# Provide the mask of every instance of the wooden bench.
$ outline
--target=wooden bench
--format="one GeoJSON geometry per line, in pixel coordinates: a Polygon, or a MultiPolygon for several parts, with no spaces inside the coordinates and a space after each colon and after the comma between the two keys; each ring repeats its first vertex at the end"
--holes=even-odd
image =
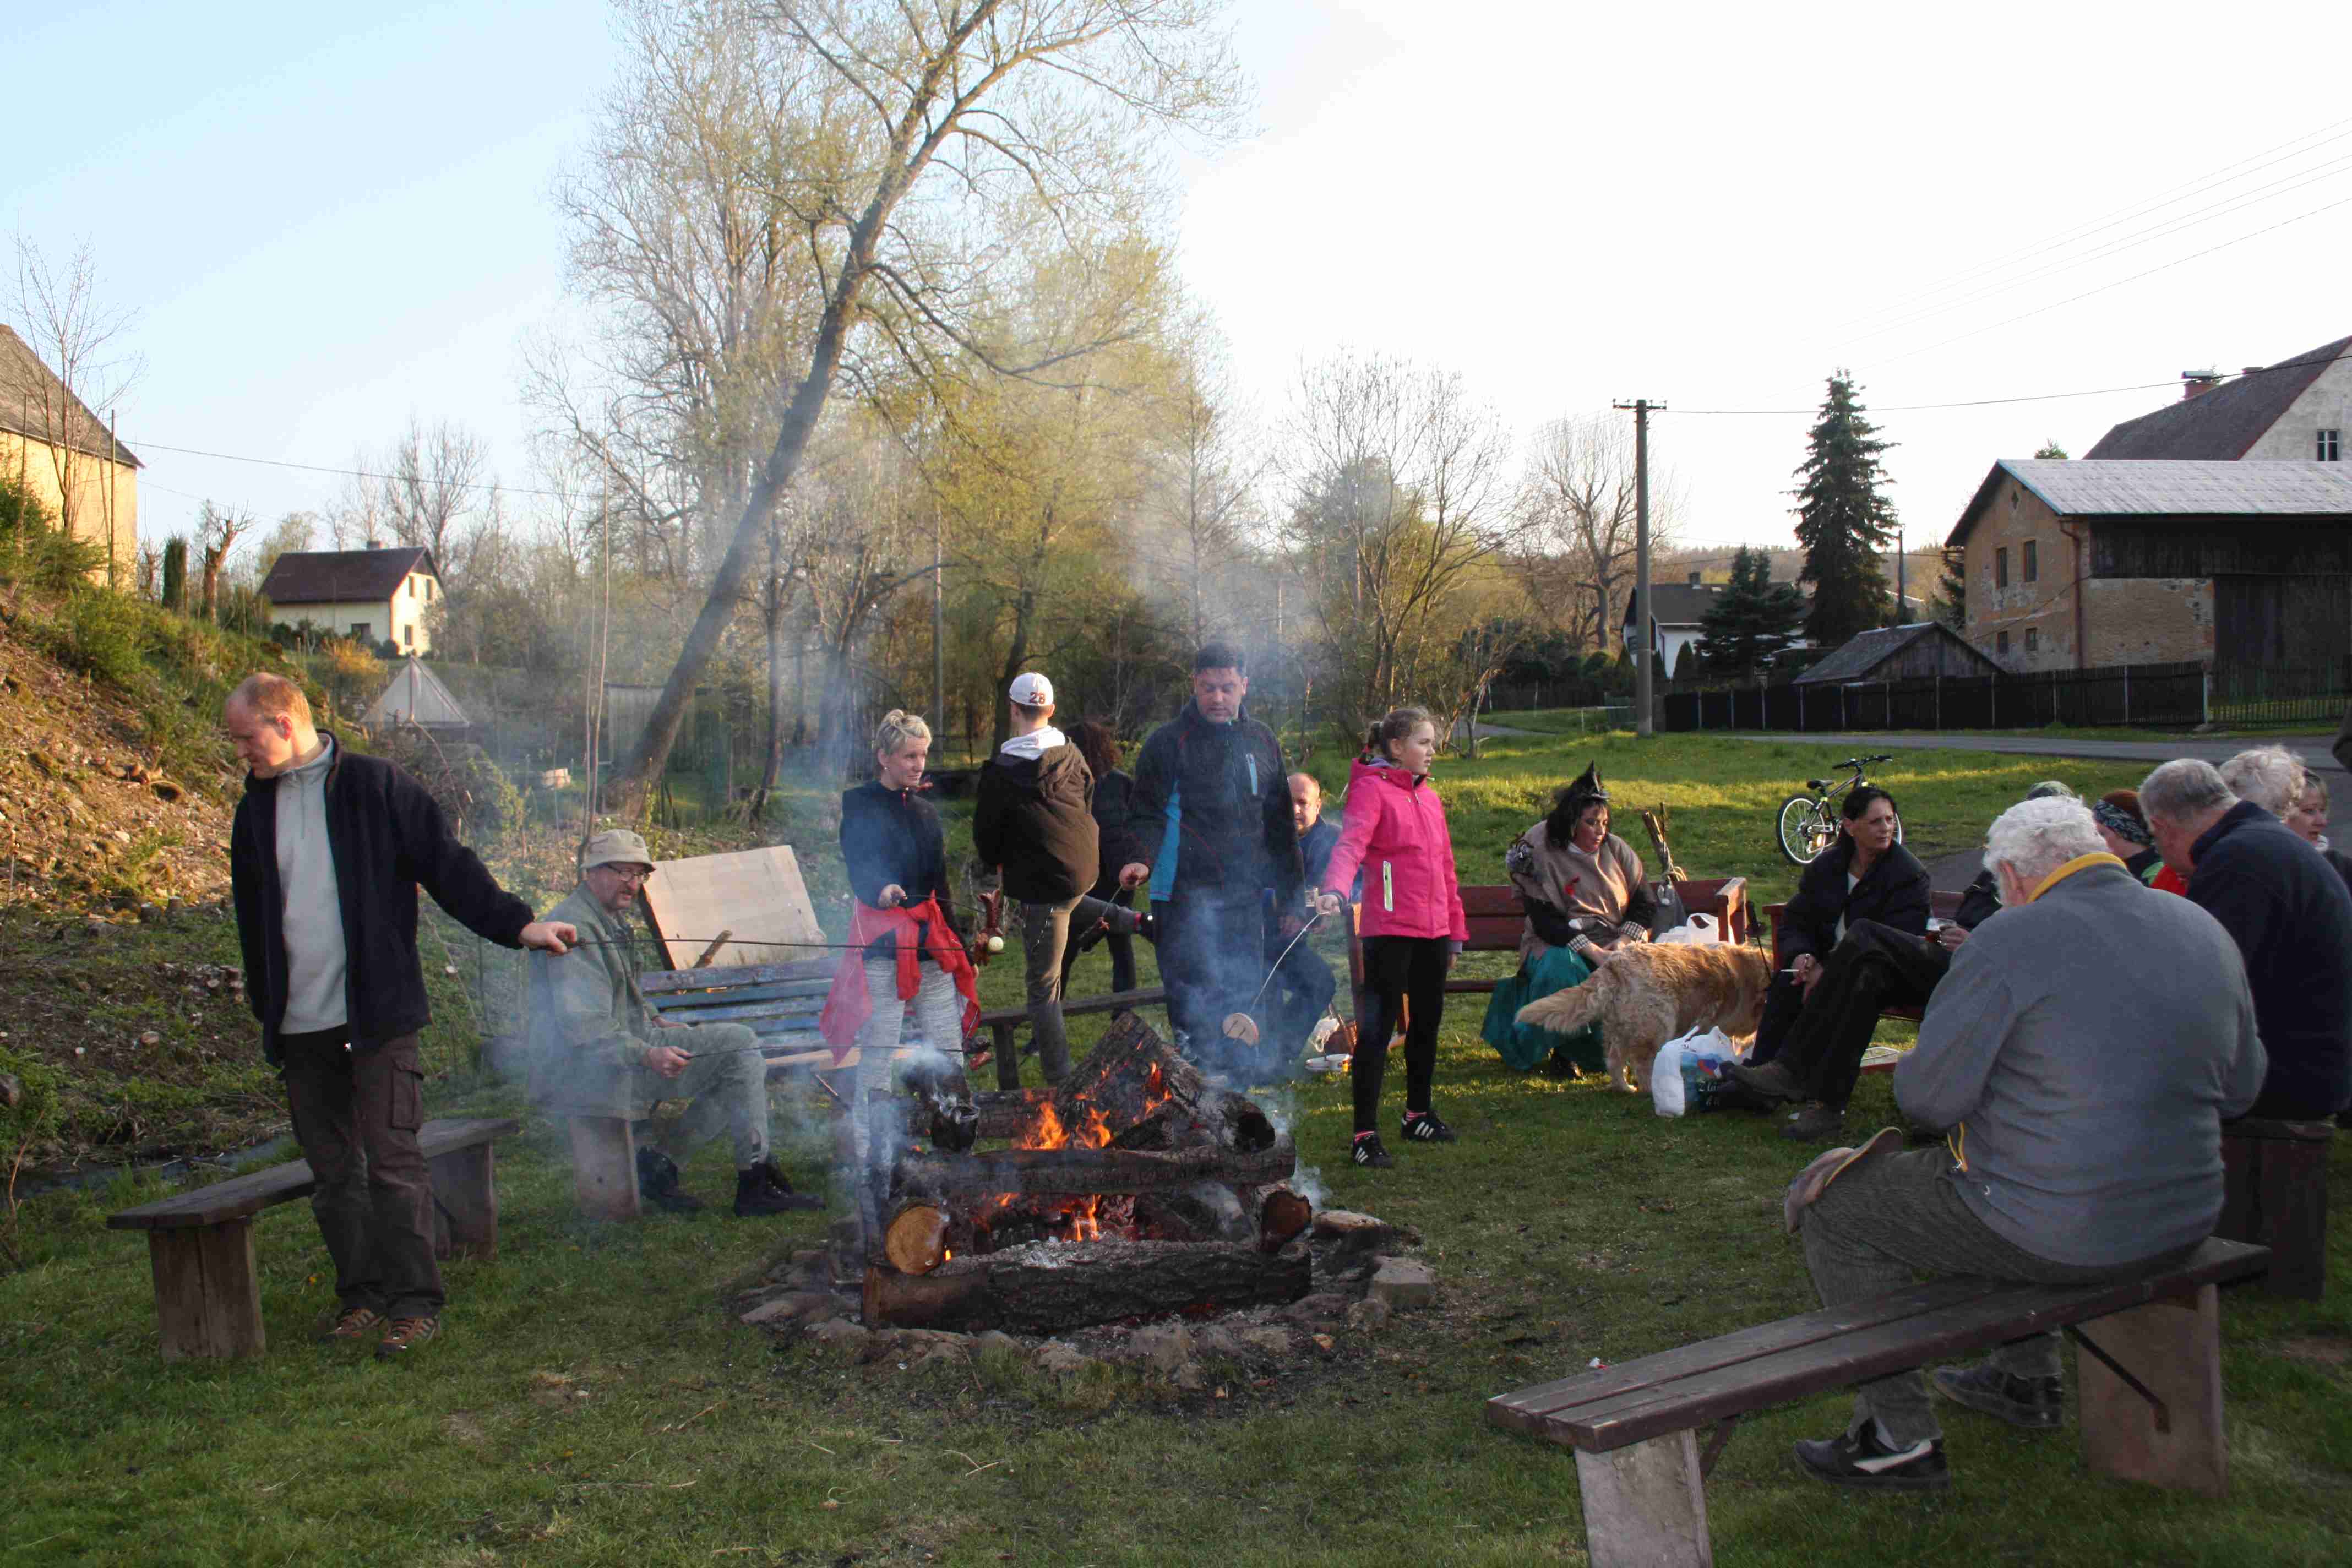
{"type": "Polygon", "coordinates": [[[1590,1562],[1597,1568],[1698,1568],[1712,1562],[1702,1483],[1738,1419],[1763,1408],[1997,1345],[2038,1331],[2064,1328],[2084,1347],[2077,1375],[2084,1453],[2091,1468],[2109,1475],[2221,1496],[2227,1480],[2219,1348],[2217,1286],[2263,1273],[2269,1258],[2263,1247],[2211,1238],[2179,1266],[2107,1284],[2058,1287],[1948,1279],[1771,1323],[1489,1399],[1486,1413],[1494,1423],[1575,1448],[1590,1562]],[[1704,1454],[1696,1429],[1715,1426],[1704,1454]]]}
{"type": "MultiPolygon", "coordinates": [[[[1930,918],[1948,921],[1955,919],[1965,895],[1937,891],[1931,893],[1930,918]]],[[[1893,1047],[1876,1047],[1865,1055],[1859,1070],[1865,1072],[1891,1072],[1900,1060],[1893,1047]]],[[[1924,1020],[1924,1008],[1906,1005],[1889,1005],[1882,1008],[1880,1017],[1909,1021],[1915,1024],[1924,1020]]],[[[1767,905],[1764,911],[1770,927],[1775,962],[1779,961],[1780,927],[1786,904],[1767,905]]]]}
{"type": "MultiPolygon", "coordinates": [[[[1460,887],[1468,936],[1465,952],[1517,951],[1526,924],[1519,889],[1508,885],[1460,887]]],[[[1746,942],[1749,927],[1745,878],[1687,879],[1676,884],[1688,914],[1707,914],[1715,919],[1725,942],[1746,942]]],[[[1370,1007],[1360,934],[1361,906],[1351,904],[1347,930],[1348,954],[1355,1019],[1360,1027],[1369,1019],[1370,1007]]],[[[1497,986],[1495,978],[1448,978],[1444,986],[1447,994],[1491,994],[1497,986]]]]}
{"type": "Polygon", "coordinates": [[[2225,1204],[2214,1235],[2270,1248],[2273,1259],[2263,1285],[2270,1293],[2294,1299],[2321,1300],[2326,1284],[2326,1198],[2327,1172],[2336,1128],[2329,1122],[2283,1121],[2248,1117],[2223,1124],[2222,1152],[2225,1170],[2225,1204]]]}
{"type": "MultiPolygon", "coordinates": [[[[164,1358],[257,1356],[265,1351],[252,1218],[265,1208],[310,1195],[316,1184],[307,1161],[297,1160],[181,1194],[109,1216],[108,1227],[147,1231],[164,1358]]],[[[430,1171],[434,1197],[436,1255],[494,1259],[498,1245],[493,1142],[520,1128],[511,1118],[438,1119],[425,1123],[417,1135],[430,1171]]]]}

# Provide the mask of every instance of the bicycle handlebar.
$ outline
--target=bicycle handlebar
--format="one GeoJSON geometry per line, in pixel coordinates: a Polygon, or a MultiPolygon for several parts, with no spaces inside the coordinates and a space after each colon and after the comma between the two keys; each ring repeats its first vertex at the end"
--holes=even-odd
{"type": "Polygon", "coordinates": [[[1853,768],[1857,773],[1864,768],[1869,765],[1895,760],[1894,753],[1848,759],[1834,765],[1840,768],[1853,768]]]}

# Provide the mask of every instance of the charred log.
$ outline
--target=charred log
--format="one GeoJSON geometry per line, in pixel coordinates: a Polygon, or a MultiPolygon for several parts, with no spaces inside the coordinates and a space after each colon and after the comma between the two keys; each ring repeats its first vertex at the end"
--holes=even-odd
{"type": "Polygon", "coordinates": [[[907,1156],[898,1166],[898,1194],[903,1200],[933,1202],[960,1194],[1077,1194],[1175,1192],[1205,1181],[1244,1185],[1280,1182],[1296,1171],[1295,1147],[1289,1139],[1277,1137],[1270,1147],[1254,1153],[1206,1145],[1167,1152],[1077,1148],[998,1151],[960,1156],[937,1153],[907,1156]]]}
{"type": "Polygon", "coordinates": [[[1107,1241],[958,1258],[922,1277],[877,1268],[867,1270],[863,1310],[866,1326],[930,1327],[952,1330],[990,1326],[1012,1331],[1039,1333],[1115,1320],[1296,1301],[1311,1289],[1311,1260],[1303,1241],[1269,1255],[1244,1247],[1145,1242],[1107,1241]]]}

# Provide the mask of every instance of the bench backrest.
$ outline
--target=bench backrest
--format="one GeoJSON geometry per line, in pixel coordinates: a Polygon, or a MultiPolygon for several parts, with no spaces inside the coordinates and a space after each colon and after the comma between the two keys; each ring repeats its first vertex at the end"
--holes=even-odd
{"type": "MultiPolygon", "coordinates": [[[[1936,891],[1931,894],[1930,910],[1931,917],[1938,920],[1950,921],[1956,918],[1964,897],[1961,893],[1936,891]]],[[[1785,902],[1765,906],[1764,912],[1769,922],[1774,951],[1778,952],[1781,921],[1786,906],[1785,902]]]]}

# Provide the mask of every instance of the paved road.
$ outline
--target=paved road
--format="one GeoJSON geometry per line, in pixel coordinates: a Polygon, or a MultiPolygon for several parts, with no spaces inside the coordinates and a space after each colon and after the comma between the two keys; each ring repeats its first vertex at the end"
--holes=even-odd
{"type": "Polygon", "coordinates": [[[2192,755],[2219,764],[2250,745],[2277,742],[2299,752],[2311,768],[2341,773],[2346,770],[2330,752],[2333,733],[2266,735],[2259,737],[2211,738],[2189,736],[2166,741],[2105,741],[1972,734],[1797,733],[1738,733],[1728,738],[1768,742],[1797,742],[1860,754],[1895,749],[1947,749],[2022,754],[2156,763],[2192,755]]]}

